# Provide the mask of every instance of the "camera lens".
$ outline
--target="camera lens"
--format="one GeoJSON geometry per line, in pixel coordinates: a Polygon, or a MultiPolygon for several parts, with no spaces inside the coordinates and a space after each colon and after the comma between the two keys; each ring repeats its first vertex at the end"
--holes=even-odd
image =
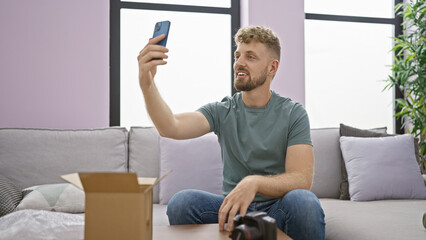
{"type": "Polygon", "coordinates": [[[248,226],[244,224],[238,226],[233,230],[232,235],[232,239],[235,240],[261,240],[262,238],[262,236],[258,228],[252,226],[248,226]]]}
{"type": "Polygon", "coordinates": [[[156,26],[156,31],[159,31],[161,27],[161,23],[157,23],[156,26]]]}

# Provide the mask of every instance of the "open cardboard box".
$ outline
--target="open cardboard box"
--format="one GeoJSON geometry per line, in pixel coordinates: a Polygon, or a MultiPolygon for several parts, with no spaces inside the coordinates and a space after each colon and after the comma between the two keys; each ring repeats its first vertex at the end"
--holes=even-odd
{"type": "Polygon", "coordinates": [[[65,180],[71,183],[85,192],[85,239],[135,239],[152,240],[152,220],[153,198],[153,187],[161,181],[169,172],[159,179],[153,178],[137,178],[136,173],[75,173],[61,176],[65,180]]]}

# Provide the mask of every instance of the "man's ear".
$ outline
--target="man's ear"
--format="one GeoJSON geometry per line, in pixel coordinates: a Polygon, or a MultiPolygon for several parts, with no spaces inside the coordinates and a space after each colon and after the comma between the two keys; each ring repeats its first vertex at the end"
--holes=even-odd
{"type": "Polygon", "coordinates": [[[270,64],[269,71],[267,72],[271,75],[275,75],[278,69],[279,65],[279,61],[277,59],[273,59],[270,64]]]}

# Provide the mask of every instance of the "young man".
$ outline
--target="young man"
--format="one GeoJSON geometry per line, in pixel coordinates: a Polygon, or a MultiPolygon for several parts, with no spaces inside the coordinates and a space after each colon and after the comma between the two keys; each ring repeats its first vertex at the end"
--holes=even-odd
{"type": "Polygon", "coordinates": [[[196,190],[187,190],[177,193],[169,202],[167,212],[171,224],[188,224],[219,223],[220,230],[224,230],[227,222],[227,231],[232,230],[234,217],[238,214],[245,214],[250,211],[262,211],[276,219],[278,227],[294,239],[325,239],[324,213],[316,196],[309,191],[312,182],[314,157],[310,134],[309,120],[304,107],[288,98],[282,97],[270,89],[272,81],[279,67],[281,47],[279,39],[273,31],[263,26],[241,28],[234,37],[238,48],[234,54],[235,58],[234,69],[235,74],[234,87],[241,92],[231,97],[226,97],[222,101],[208,104],[194,112],[178,114],[174,114],[161,97],[154,83],[157,66],[166,64],[168,48],[155,44],[163,39],[164,35],[151,39],[138,56],[139,66],[139,81],[145,100],[147,111],[161,136],[177,139],[196,138],[213,130],[218,137],[223,157],[223,195],[216,195],[196,190]],[[158,57],[162,60],[151,60],[158,57]]]}

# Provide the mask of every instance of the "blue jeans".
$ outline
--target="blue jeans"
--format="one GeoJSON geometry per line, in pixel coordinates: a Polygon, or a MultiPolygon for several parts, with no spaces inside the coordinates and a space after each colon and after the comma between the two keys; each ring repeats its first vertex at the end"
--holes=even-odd
{"type": "MultiPolygon", "coordinates": [[[[275,219],[278,227],[289,236],[295,240],[304,239],[316,240],[325,239],[325,227],[324,214],[318,198],[311,192],[306,190],[299,189],[288,192],[283,198],[271,200],[263,202],[252,202],[246,212],[257,211],[265,212],[271,217],[275,219]]],[[[218,195],[198,190],[184,190],[175,194],[168,203],[167,214],[171,225],[190,224],[197,224],[218,223],[218,211],[225,197],[222,195],[218,195]]]]}

